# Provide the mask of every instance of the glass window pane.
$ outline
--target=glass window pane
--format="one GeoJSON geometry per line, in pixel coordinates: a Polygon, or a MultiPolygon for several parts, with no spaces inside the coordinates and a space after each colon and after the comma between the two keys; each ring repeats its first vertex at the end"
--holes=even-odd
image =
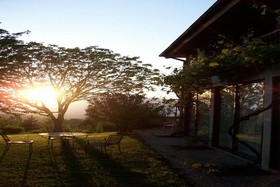
{"type": "MultiPolygon", "coordinates": [[[[247,120],[242,121],[239,126],[239,132],[237,135],[240,141],[244,142],[254,149],[256,151],[259,153],[261,152],[261,145],[263,125],[263,115],[261,112],[259,115],[251,117],[247,120]]],[[[242,86],[240,92],[240,108],[241,106],[240,117],[245,116],[254,112],[259,109],[263,109],[263,90],[264,86],[263,82],[257,82],[259,83],[255,83],[247,84],[242,86]]],[[[256,154],[252,152],[249,148],[240,143],[239,142],[238,148],[238,152],[255,157],[257,155],[256,154]]]]}
{"type": "Polygon", "coordinates": [[[231,149],[232,147],[232,138],[229,134],[228,136],[228,131],[230,127],[233,123],[234,111],[234,97],[235,92],[234,91],[234,87],[230,86],[226,88],[224,88],[221,92],[221,114],[220,123],[219,142],[219,146],[231,149]]]}

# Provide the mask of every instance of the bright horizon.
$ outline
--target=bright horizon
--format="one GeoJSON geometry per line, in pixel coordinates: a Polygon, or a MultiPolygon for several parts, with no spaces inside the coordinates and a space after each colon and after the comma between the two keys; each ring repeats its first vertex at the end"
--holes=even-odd
{"type": "MultiPolygon", "coordinates": [[[[50,0],[46,1],[30,0],[2,0],[0,4],[0,27],[12,33],[30,30],[30,34],[20,38],[26,42],[31,41],[41,42],[46,45],[51,44],[56,44],[63,47],[77,47],[82,48],[90,46],[97,46],[108,49],[125,56],[139,56],[141,61],[151,64],[162,72],[167,74],[171,72],[164,70],[164,66],[175,68],[182,67],[182,62],[170,59],[159,57],[159,54],[163,51],[176,39],[198,18],[216,1],[214,0],[171,0],[145,0],[141,1],[131,0],[119,0],[121,1],[109,0],[100,1],[94,0],[50,0]]],[[[80,103],[71,103],[65,118],[77,118],[77,116],[84,117],[85,101],[80,103]]],[[[165,96],[167,94],[160,92],[156,92],[149,95],[165,96]]],[[[174,95],[169,95],[169,97],[174,97],[174,95]]]]}

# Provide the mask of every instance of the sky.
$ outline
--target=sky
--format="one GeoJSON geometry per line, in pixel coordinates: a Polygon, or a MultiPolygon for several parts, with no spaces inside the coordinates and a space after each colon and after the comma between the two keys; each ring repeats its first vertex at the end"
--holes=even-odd
{"type": "MultiPolygon", "coordinates": [[[[55,44],[64,47],[78,47],[82,48],[90,46],[97,46],[109,49],[124,56],[128,56],[132,57],[137,56],[145,63],[151,64],[156,68],[167,74],[163,67],[168,66],[175,68],[182,66],[182,62],[158,56],[162,52],[174,41],[213,4],[215,0],[116,0],[0,0],[0,28],[8,31],[11,33],[29,30],[31,33],[20,38],[26,42],[33,41],[40,42],[46,45],[51,44],[55,44]]],[[[80,104],[74,104],[72,108],[76,107],[80,104]]],[[[163,92],[158,94],[166,95],[163,92]]]]}

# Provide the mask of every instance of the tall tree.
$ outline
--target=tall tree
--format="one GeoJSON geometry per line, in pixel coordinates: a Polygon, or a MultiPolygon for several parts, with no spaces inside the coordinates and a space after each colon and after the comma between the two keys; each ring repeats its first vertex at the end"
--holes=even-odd
{"type": "MultiPolygon", "coordinates": [[[[59,47],[55,45],[43,46],[45,45],[36,42],[24,43],[20,42],[19,49],[9,51],[1,57],[5,58],[1,62],[1,75],[4,79],[1,83],[2,96],[1,105],[9,106],[22,111],[37,111],[50,117],[54,123],[54,131],[61,131],[65,113],[68,110],[70,103],[82,100],[86,100],[91,96],[97,93],[101,93],[110,91],[121,92],[142,93],[146,89],[152,89],[152,85],[157,83],[159,79],[159,71],[152,68],[150,64],[144,64],[135,57],[122,56],[110,50],[93,46],[82,49],[78,48],[69,48],[59,47]],[[54,111],[42,100],[32,100],[24,95],[24,90],[39,88],[51,88],[55,90],[56,94],[56,110],[54,111]],[[17,55],[11,61],[8,57],[13,54],[17,55]]],[[[4,44],[1,48],[1,52],[9,49],[9,45],[4,44]]],[[[12,36],[7,31],[5,35],[12,36]]]]}

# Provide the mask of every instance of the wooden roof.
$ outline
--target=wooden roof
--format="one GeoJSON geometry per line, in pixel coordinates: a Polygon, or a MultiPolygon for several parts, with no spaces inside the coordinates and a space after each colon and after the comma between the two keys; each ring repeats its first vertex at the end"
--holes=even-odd
{"type": "Polygon", "coordinates": [[[199,49],[205,50],[212,44],[220,40],[220,36],[222,35],[230,40],[240,38],[240,36],[246,36],[251,28],[254,31],[256,36],[260,36],[274,29],[275,29],[275,19],[268,19],[272,16],[276,17],[275,10],[280,9],[280,0],[218,0],[200,17],[180,36],[166,49],[160,54],[161,57],[172,58],[184,58],[195,53],[199,49]],[[264,5],[266,6],[264,15],[260,14],[260,10],[264,5]]]}

